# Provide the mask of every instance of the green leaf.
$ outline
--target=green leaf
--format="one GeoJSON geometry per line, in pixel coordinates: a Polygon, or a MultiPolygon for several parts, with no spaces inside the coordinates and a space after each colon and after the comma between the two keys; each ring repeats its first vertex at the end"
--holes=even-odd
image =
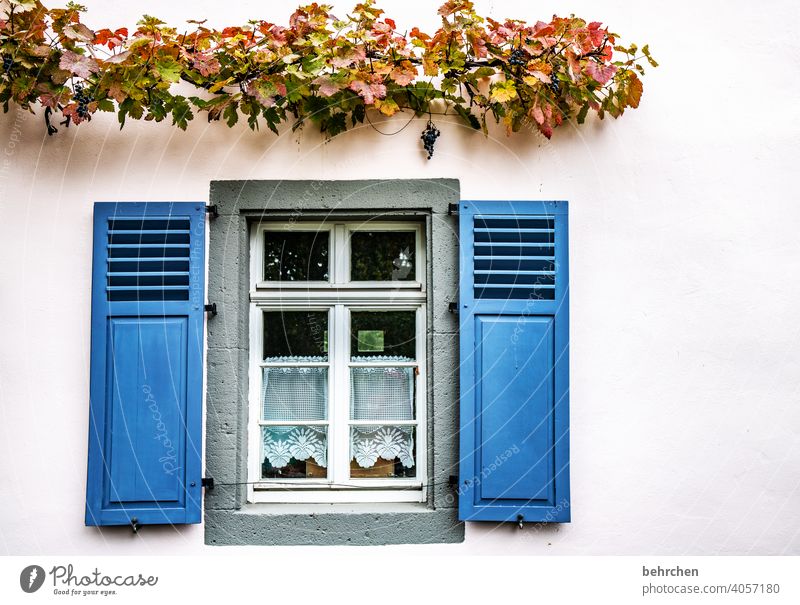
{"type": "Polygon", "coordinates": [[[355,126],[356,122],[363,123],[365,119],[366,113],[366,109],[362,102],[354,107],[351,118],[352,126],[355,126]]]}
{"type": "Polygon", "coordinates": [[[178,82],[180,79],[182,68],[181,64],[171,57],[170,58],[158,60],[155,64],[155,70],[160,77],[167,82],[174,83],[178,82]]]}
{"type": "Polygon", "coordinates": [[[346,123],[346,114],[343,112],[337,112],[330,115],[326,125],[326,131],[329,136],[333,137],[347,130],[346,123]]]}
{"type": "Polygon", "coordinates": [[[647,44],[642,47],[642,52],[652,67],[658,67],[659,64],[653,59],[650,53],[649,46],[647,44]]]}
{"type": "Polygon", "coordinates": [[[171,112],[173,120],[173,124],[177,126],[182,130],[186,130],[189,120],[193,119],[191,108],[186,98],[179,96],[175,96],[173,99],[171,112]]]}
{"type": "Polygon", "coordinates": [[[233,102],[226,106],[223,112],[223,116],[225,120],[228,127],[233,127],[238,121],[238,103],[233,102]]]}
{"type": "Polygon", "coordinates": [[[577,121],[579,125],[584,123],[590,107],[588,102],[583,104],[577,115],[577,121]]]}
{"type": "Polygon", "coordinates": [[[477,117],[473,114],[467,109],[461,105],[454,105],[455,110],[462,119],[474,129],[479,130],[481,129],[481,125],[477,117]]]}
{"type": "Polygon", "coordinates": [[[275,107],[268,107],[263,112],[263,116],[267,123],[268,128],[275,134],[278,135],[279,133],[276,126],[281,121],[281,117],[275,107]]]}

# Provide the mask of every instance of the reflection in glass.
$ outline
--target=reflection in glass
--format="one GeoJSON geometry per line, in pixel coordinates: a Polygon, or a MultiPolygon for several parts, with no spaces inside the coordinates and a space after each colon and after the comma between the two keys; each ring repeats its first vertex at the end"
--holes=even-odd
{"type": "Polygon", "coordinates": [[[328,327],[328,313],[324,311],[264,311],[264,358],[304,357],[312,357],[306,361],[326,361],[328,357],[327,337],[328,327]]]}
{"type": "Polygon", "coordinates": [[[379,357],[400,361],[410,361],[416,359],[416,313],[412,311],[352,311],[351,316],[351,359],[355,361],[368,358],[374,361],[379,361],[379,357]],[[380,337],[375,332],[381,332],[380,337]]]}
{"type": "Polygon", "coordinates": [[[264,279],[268,281],[328,281],[329,271],[328,251],[329,243],[329,231],[313,232],[277,231],[265,231],[264,279]]]}
{"type": "Polygon", "coordinates": [[[416,232],[412,231],[393,232],[389,231],[356,231],[350,234],[351,256],[350,277],[352,281],[415,281],[416,232]]]}

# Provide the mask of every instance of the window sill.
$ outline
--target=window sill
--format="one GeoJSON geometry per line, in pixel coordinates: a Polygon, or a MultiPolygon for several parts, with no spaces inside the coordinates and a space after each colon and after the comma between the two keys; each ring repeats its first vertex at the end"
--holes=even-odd
{"type": "Polygon", "coordinates": [[[461,543],[464,539],[464,523],[459,521],[456,508],[433,508],[424,503],[339,503],[331,504],[309,503],[299,504],[277,503],[247,503],[237,510],[205,510],[206,544],[213,545],[365,545],[461,543]]]}
{"type": "Polygon", "coordinates": [[[423,514],[434,512],[426,503],[405,503],[401,502],[371,503],[363,503],[248,503],[236,512],[237,515],[263,515],[267,516],[288,515],[374,515],[408,513],[423,514]]]}

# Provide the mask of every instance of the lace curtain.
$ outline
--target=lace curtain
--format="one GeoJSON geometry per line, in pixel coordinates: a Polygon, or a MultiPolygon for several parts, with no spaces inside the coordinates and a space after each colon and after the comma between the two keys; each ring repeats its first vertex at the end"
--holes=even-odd
{"type": "MultiPolygon", "coordinates": [[[[350,419],[376,421],[376,425],[351,427],[351,455],[362,468],[371,468],[379,458],[390,460],[398,459],[407,468],[414,467],[414,427],[392,426],[380,426],[380,421],[401,421],[414,419],[414,367],[351,367],[350,384],[350,419]]],[[[295,422],[326,419],[328,400],[328,367],[263,367],[262,403],[264,420],[295,422]]],[[[327,466],[327,430],[323,427],[296,426],[292,427],[265,427],[263,432],[264,454],[273,467],[279,468],[287,465],[292,458],[302,461],[312,457],[321,466],[327,466]]],[[[408,362],[411,358],[391,356],[354,357],[352,362],[408,362]]],[[[280,357],[265,360],[278,363],[294,363],[328,361],[326,357],[280,357]]]]}

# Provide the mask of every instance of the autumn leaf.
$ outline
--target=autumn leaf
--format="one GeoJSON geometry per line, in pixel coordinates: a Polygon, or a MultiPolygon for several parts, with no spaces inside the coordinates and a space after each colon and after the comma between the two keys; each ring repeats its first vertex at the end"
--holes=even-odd
{"type": "Polygon", "coordinates": [[[338,82],[328,76],[320,76],[313,81],[312,84],[317,85],[319,93],[323,96],[328,97],[332,96],[344,88],[344,84],[338,82]]]}
{"type": "Polygon", "coordinates": [[[89,78],[91,74],[99,71],[99,67],[96,61],[92,58],[80,55],[72,51],[64,51],[59,62],[59,67],[81,78],[89,78]]]}
{"type": "Polygon", "coordinates": [[[490,100],[499,103],[504,103],[513,99],[519,96],[513,82],[506,80],[508,81],[494,83],[491,87],[490,100]]]}
{"type": "Polygon", "coordinates": [[[379,78],[374,79],[370,82],[366,82],[358,80],[355,80],[350,83],[349,88],[363,98],[366,104],[373,104],[375,98],[382,98],[386,96],[387,91],[386,87],[379,78]]]}
{"type": "Polygon", "coordinates": [[[95,38],[95,33],[82,23],[75,23],[64,27],[63,32],[65,36],[73,40],[84,42],[92,42],[95,38]]]}
{"type": "Polygon", "coordinates": [[[605,65],[590,60],[585,67],[585,72],[593,79],[600,84],[604,84],[608,83],[617,71],[617,67],[613,65],[605,65]]]}
{"type": "Polygon", "coordinates": [[[220,72],[221,66],[219,61],[215,56],[199,53],[193,57],[193,67],[198,70],[203,77],[207,77],[220,72]]]}
{"type": "Polygon", "coordinates": [[[120,64],[127,60],[131,55],[130,51],[125,51],[118,53],[109,57],[105,61],[105,63],[116,64],[120,64]]]}
{"type": "Polygon", "coordinates": [[[404,62],[392,70],[389,77],[400,86],[406,86],[412,83],[417,78],[417,69],[409,62],[404,62]]]}
{"type": "Polygon", "coordinates": [[[376,99],[374,105],[375,103],[375,108],[379,110],[383,114],[390,117],[399,111],[400,109],[398,105],[395,100],[390,98],[385,100],[376,99]]]}
{"type": "Polygon", "coordinates": [[[627,105],[633,108],[638,108],[643,91],[643,86],[641,81],[635,73],[629,71],[629,79],[630,79],[627,91],[627,97],[626,99],[627,105]]]}

